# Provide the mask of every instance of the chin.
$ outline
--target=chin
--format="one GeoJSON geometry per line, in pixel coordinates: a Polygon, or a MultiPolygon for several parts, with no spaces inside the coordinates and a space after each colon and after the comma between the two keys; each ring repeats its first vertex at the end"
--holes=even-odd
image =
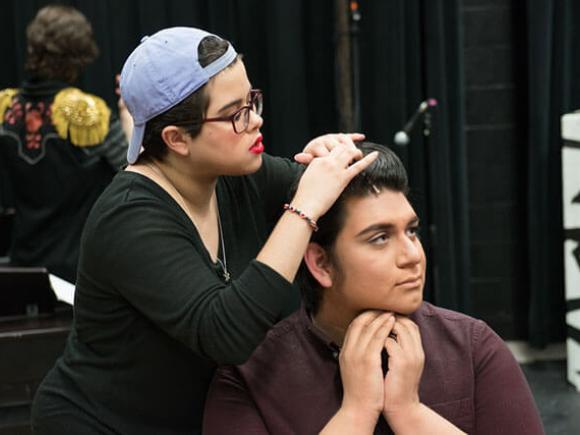
{"type": "Polygon", "coordinates": [[[399,314],[405,315],[409,315],[413,313],[419,309],[423,302],[422,295],[418,296],[415,300],[415,298],[412,300],[398,306],[396,308],[394,311],[399,314]]]}
{"type": "Polygon", "coordinates": [[[234,167],[225,175],[234,176],[238,176],[249,175],[254,173],[258,171],[262,165],[263,160],[261,155],[253,155],[251,161],[244,164],[241,164],[234,167]]]}
{"type": "Polygon", "coordinates": [[[250,170],[249,170],[248,174],[251,174],[256,172],[261,168],[263,161],[261,153],[260,155],[255,156],[255,158],[250,166],[250,170]]]}

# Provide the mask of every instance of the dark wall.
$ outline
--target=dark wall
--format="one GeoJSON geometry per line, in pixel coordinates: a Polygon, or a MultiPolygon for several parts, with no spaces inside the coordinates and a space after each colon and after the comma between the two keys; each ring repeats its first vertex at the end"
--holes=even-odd
{"type": "Polygon", "coordinates": [[[465,130],[467,152],[471,251],[471,268],[470,285],[475,315],[487,320],[504,339],[525,338],[529,297],[528,291],[525,222],[525,153],[526,142],[525,107],[526,72],[523,39],[525,30],[522,11],[516,6],[517,1],[497,0],[463,0],[466,117],[465,130]]]}

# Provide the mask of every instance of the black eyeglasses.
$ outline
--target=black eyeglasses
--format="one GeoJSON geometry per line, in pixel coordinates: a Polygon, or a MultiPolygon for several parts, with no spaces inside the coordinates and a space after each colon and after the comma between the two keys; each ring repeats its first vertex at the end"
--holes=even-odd
{"type": "MultiPolygon", "coordinates": [[[[247,105],[241,107],[232,114],[228,116],[220,117],[205,118],[201,120],[202,123],[209,122],[222,122],[227,121],[231,122],[235,133],[240,134],[246,131],[249,124],[250,116],[250,111],[254,111],[257,115],[261,115],[263,110],[263,98],[262,91],[258,89],[252,89],[250,91],[247,105]]],[[[192,123],[189,121],[182,121],[172,124],[176,125],[186,125],[192,123]]]]}
{"type": "Polygon", "coordinates": [[[234,131],[238,134],[240,134],[246,130],[249,124],[250,115],[250,111],[254,111],[258,115],[262,115],[263,105],[263,98],[262,91],[258,89],[251,89],[249,95],[249,104],[242,107],[229,116],[208,118],[203,119],[202,122],[212,122],[231,121],[234,131]]]}

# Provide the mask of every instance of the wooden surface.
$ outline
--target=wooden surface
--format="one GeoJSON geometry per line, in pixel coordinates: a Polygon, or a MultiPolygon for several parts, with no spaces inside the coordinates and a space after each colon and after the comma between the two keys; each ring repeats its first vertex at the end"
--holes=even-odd
{"type": "Polygon", "coordinates": [[[28,428],[29,408],[37,388],[47,372],[51,369],[57,359],[62,353],[69,332],[72,319],[72,308],[60,306],[55,314],[43,317],[6,320],[0,319],[0,435],[10,434],[30,433],[28,428]]]}

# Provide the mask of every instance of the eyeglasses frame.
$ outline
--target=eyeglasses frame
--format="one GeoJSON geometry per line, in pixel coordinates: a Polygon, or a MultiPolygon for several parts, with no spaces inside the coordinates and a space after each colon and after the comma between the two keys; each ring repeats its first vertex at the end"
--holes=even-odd
{"type": "MultiPolygon", "coordinates": [[[[235,125],[235,117],[241,112],[245,110],[249,110],[254,111],[253,107],[255,103],[255,99],[259,97],[263,97],[262,90],[258,89],[251,89],[249,93],[250,98],[248,104],[241,107],[234,112],[230,115],[221,117],[217,117],[205,118],[201,120],[201,123],[212,122],[223,122],[227,121],[231,122],[233,129],[236,134],[240,134],[247,130],[249,123],[249,114],[248,117],[248,121],[243,130],[238,132],[235,125]]],[[[177,123],[172,123],[175,125],[186,125],[192,122],[185,121],[181,121],[177,123]]],[[[258,115],[261,115],[263,107],[263,102],[259,111],[258,115]]]]}

